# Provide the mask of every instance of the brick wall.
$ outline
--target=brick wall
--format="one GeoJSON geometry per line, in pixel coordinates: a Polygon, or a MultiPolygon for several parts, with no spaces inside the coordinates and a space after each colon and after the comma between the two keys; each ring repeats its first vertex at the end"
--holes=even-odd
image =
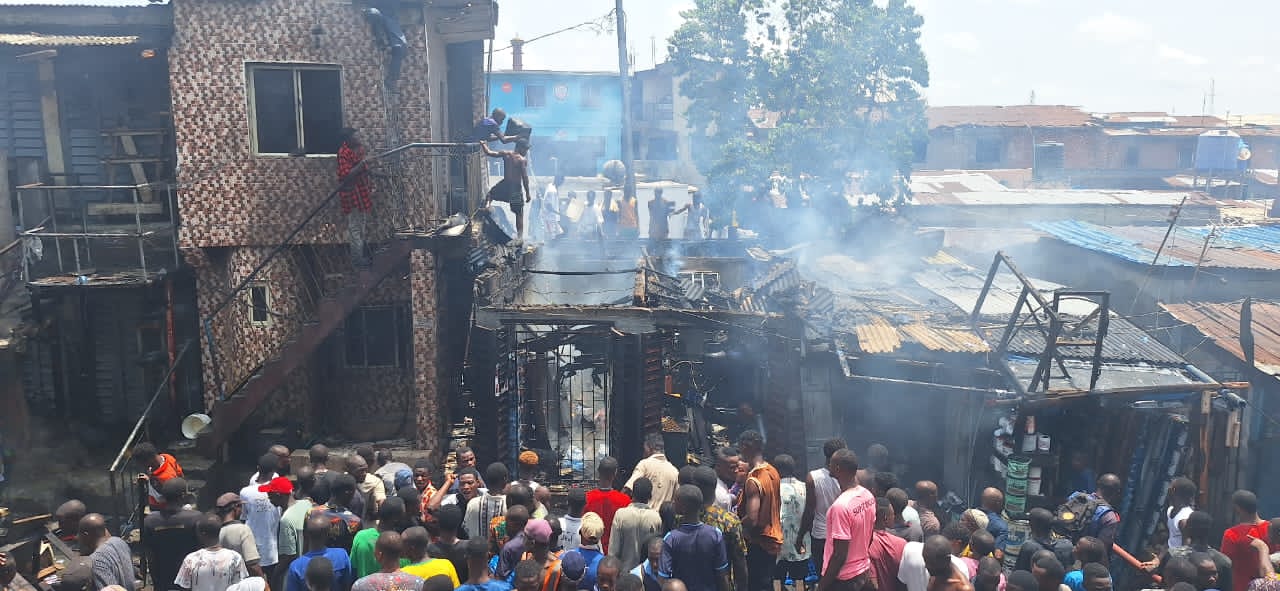
{"type": "MultiPolygon", "coordinates": [[[[177,0],[173,3],[175,33],[169,60],[176,144],[180,165],[179,180],[186,188],[178,194],[182,218],[180,236],[183,246],[272,245],[336,187],[336,163],[333,157],[301,157],[255,156],[251,150],[246,68],[248,62],[282,62],[335,65],[341,68],[344,122],[334,122],[335,127],[350,126],[360,131],[370,148],[385,146],[385,105],[381,88],[385,58],[357,4],[328,0],[177,0]],[[324,30],[317,44],[311,32],[316,25],[324,30]]],[[[426,58],[422,18],[405,9],[402,20],[410,46],[400,82],[400,136],[403,141],[430,140],[426,58]]],[[[307,239],[332,243],[341,240],[342,217],[335,202],[307,239]]]]}
{"type": "MultiPolygon", "coordinates": [[[[251,149],[246,63],[277,62],[333,65],[341,68],[343,120],[333,126],[357,128],[372,152],[386,147],[387,106],[382,89],[385,53],[377,44],[358,3],[333,0],[174,0],[173,5],[175,32],[169,62],[179,174],[180,244],[189,263],[196,269],[200,318],[209,321],[214,346],[201,342],[206,404],[212,404],[220,382],[229,391],[264,360],[275,355],[311,303],[304,295],[299,268],[289,257],[272,260],[258,279],[270,289],[275,316],[267,326],[250,324],[244,298],[213,318],[212,309],[311,211],[336,188],[336,159],[324,156],[300,157],[256,156],[251,149]]],[[[408,368],[349,369],[333,359],[342,352],[334,338],[291,376],[289,382],[266,401],[253,421],[265,424],[282,418],[330,428],[350,437],[371,439],[405,434],[426,442],[439,435],[436,368],[436,279],[429,255],[415,253],[410,282],[394,272],[366,302],[406,304],[414,321],[411,359],[408,368]]],[[[400,79],[398,136],[402,142],[431,141],[423,15],[406,8],[400,18],[410,45],[400,79]]],[[[419,226],[436,215],[425,159],[409,165],[416,173],[399,195],[391,195],[386,182],[379,181],[375,196],[373,238],[386,238],[390,228],[417,220],[419,226]]],[[[337,245],[345,242],[345,224],[336,199],[299,235],[300,242],[337,245]]],[[[335,264],[351,273],[341,246],[334,246],[335,264]]]]}

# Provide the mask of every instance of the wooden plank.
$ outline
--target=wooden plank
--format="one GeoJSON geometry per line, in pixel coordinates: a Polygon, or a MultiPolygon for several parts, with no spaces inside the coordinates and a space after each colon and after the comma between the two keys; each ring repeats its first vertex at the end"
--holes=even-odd
{"type": "Polygon", "coordinates": [[[150,203],[103,203],[87,204],[87,211],[88,215],[132,215],[136,212],[142,215],[158,215],[164,213],[164,205],[161,203],[152,202],[150,203]]]}
{"type": "Polygon", "coordinates": [[[61,124],[53,58],[54,52],[51,56],[39,58],[37,65],[37,69],[41,95],[40,100],[45,143],[46,149],[47,169],[51,176],[64,177],[66,172],[65,154],[63,148],[61,124]]]}
{"type": "Polygon", "coordinates": [[[163,136],[168,132],[163,129],[109,129],[101,131],[101,135],[105,137],[143,136],[163,136]]]}
{"type": "MultiPolygon", "coordinates": [[[[130,162],[129,164],[133,177],[135,183],[139,185],[145,185],[149,182],[141,162],[130,162]]],[[[118,137],[127,155],[136,157],[139,153],[133,136],[127,135],[118,137]]],[[[150,187],[141,187],[139,190],[139,196],[142,202],[147,203],[152,202],[154,196],[150,187]]]]}

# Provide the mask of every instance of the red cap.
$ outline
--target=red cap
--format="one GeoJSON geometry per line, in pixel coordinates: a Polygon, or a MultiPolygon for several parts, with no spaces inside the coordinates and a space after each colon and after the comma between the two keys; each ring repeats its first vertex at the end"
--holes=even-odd
{"type": "Polygon", "coordinates": [[[276,477],[266,484],[258,487],[259,492],[281,494],[291,494],[293,491],[293,483],[286,477],[276,477]]]}

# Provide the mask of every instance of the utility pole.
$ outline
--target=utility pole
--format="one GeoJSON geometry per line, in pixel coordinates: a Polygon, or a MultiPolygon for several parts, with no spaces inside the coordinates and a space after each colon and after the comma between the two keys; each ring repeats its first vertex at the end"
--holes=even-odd
{"type": "Polygon", "coordinates": [[[615,5],[619,70],[622,98],[622,160],[625,167],[625,177],[623,189],[624,199],[629,199],[635,196],[635,179],[633,145],[632,103],[630,71],[626,35],[626,17],[623,7],[623,0],[615,0],[615,5]]]}

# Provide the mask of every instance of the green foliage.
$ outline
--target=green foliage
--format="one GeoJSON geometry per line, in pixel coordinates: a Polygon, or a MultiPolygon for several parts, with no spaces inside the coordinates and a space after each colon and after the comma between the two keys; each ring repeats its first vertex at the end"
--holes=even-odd
{"type": "Polygon", "coordinates": [[[680,91],[692,101],[687,115],[694,135],[695,162],[709,181],[708,192],[729,206],[745,184],[759,186],[775,168],[793,179],[805,173],[839,186],[847,175],[859,177],[862,191],[879,195],[886,202],[898,204],[909,194],[906,185],[916,144],[928,137],[921,91],[928,83],[928,65],[918,42],[923,19],[903,0],[888,0],[883,8],[868,0],[697,0],[693,8],[682,13],[685,21],[670,39],[670,57],[679,75],[685,76],[680,91]],[[752,107],[779,114],[776,129],[755,130],[747,114],[752,107]]]}

